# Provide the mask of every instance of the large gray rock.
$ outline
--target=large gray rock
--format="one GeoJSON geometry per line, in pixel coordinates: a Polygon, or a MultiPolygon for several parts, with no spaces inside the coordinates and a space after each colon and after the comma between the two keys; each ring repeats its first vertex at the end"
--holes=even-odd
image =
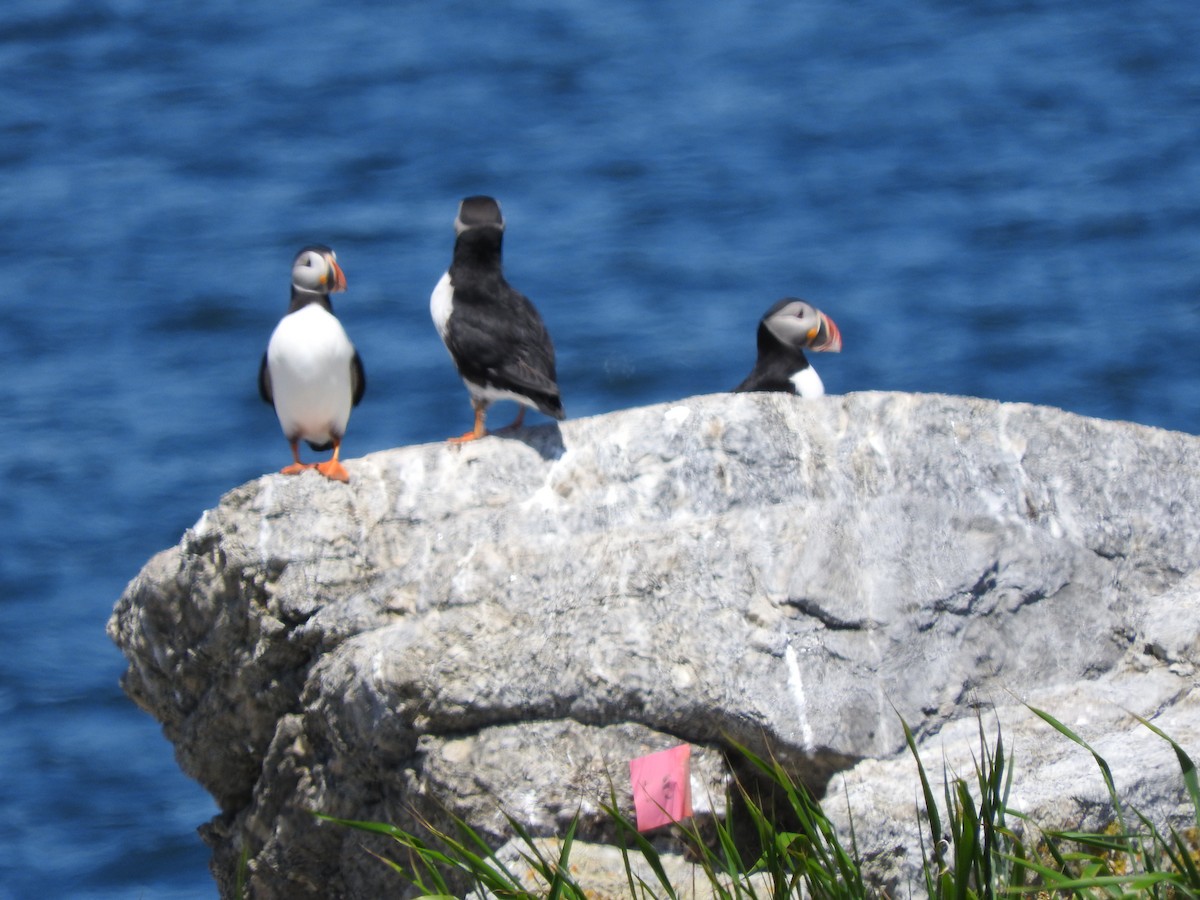
{"type": "Polygon", "coordinates": [[[387,451],[349,462],[350,486],[318,477],[268,475],[231,492],[172,548],[154,557],[119,600],[108,630],[130,660],[124,690],[162,723],[184,770],[211,791],[224,813],[204,828],[224,896],[245,847],[253,897],[372,897],[399,892],[400,880],[366,852],[363,835],[315,821],[308,810],[412,825],[418,815],[444,822],[447,811],[463,817],[499,846],[507,837],[501,810],[547,836],[581,812],[581,839],[603,842],[611,833],[598,808],[613,784],[627,803],[629,758],[687,740],[698,747],[697,807],[721,812],[721,748],[731,739],[774,752],[819,792],[836,776],[826,807],[837,817],[849,798],[859,845],[875,878],[901,894],[914,885],[919,859],[916,770],[904,747],[900,716],[915,729],[934,775],[944,757],[968,773],[981,702],[1016,744],[1017,801],[1066,825],[1103,812],[1104,790],[1089,756],[1028,715],[1026,699],[1106,745],[1116,772],[1155,813],[1173,813],[1183,795],[1170,751],[1125,712],[1151,716],[1186,745],[1200,726],[1191,691],[1200,654],[1200,439],[1130,424],[1086,419],[1056,410],[949,396],[864,393],[809,401],[778,395],[714,395],[542,427],[455,448],[440,443],[387,451]]]}

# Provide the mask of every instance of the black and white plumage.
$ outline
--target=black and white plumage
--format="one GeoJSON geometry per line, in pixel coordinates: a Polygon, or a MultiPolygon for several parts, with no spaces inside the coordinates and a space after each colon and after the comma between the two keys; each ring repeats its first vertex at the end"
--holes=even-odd
{"type": "Polygon", "coordinates": [[[365,377],[360,357],[333,312],[329,294],[346,290],[346,279],[333,251],[324,245],[309,245],[301,249],[293,262],[291,299],[288,311],[273,331],[259,370],[259,388],[262,399],[273,406],[293,454],[294,463],[280,470],[285,474],[297,474],[311,467],[332,480],[349,481],[349,474],[339,460],[340,448],[352,407],[359,403],[365,391],[365,377]],[[303,439],[315,451],[333,450],[332,458],[317,465],[300,462],[298,443],[303,439]]]}
{"type": "Polygon", "coordinates": [[[489,196],[473,196],[462,200],[455,223],[456,239],[451,265],[431,293],[431,317],[471,396],[475,417],[473,430],[451,441],[459,443],[484,437],[486,409],[495,400],[512,400],[521,405],[514,427],[522,423],[526,406],[560,421],[565,416],[556,379],[554,346],[540,315],[531,302],[507,283],[502,272],[502,241],[505,224],[498,203],[489,196]]]}
{"type": "Polygon", "coordinates": [[[767,391],[792,393],[808,398],[824,395],[824,384],[803,353],[803,349],[838,353],[841,349],[841,333],[832,319],[803,300],[789,297],[779,300],[763,316],[757,329],[757,361],[751,373],[735,388],[735,392],[767,391]]]}

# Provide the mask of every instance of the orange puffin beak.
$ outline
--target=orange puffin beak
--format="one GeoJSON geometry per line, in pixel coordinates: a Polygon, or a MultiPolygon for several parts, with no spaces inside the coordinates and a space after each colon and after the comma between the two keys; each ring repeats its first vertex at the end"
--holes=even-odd
{"type": "Polygon", "coordinates": [[[818,316],[820,320],[820,325],[809,333],[810,349],[820,352],[840,352],[842,347],[842,340],[840,332],[835,322],[824,313],[818,312],[818,316]]]}
{"type": "Polygon", "coordinates": [[[348,286],[344,272],[341,268],[336,259],[331,256],[327,258],[333,273],[333,284],[329,289],[329,293],[344,292],[348,286]]]}

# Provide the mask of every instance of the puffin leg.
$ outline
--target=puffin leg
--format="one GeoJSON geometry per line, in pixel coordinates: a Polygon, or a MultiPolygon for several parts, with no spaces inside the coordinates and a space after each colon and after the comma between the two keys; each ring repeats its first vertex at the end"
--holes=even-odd
{"type": "Polygon", "coordinates": [[[333,441],[333,453],[331,459],[316,465],[315,467],[319,473],[330,479],[349,483],[349,473],[339,461],[340,446],[341,438],[334,436],[333,441]]]}
{"type": "Polygon", "coordinates": [[[448,441],[453,444],[460,444],[476,440],[485,436],[487,432],[485,425],[485,419],[487,403],[482,401],[473,401],[475,420],[473,430],[458,437],[452,437],[448,441]]]}
{"type": "Polygon", "coordinates": [[[513,422],[506,426],[500,430],[508,431],[517,429],[522,426],[526,410],[525,406],[519,404],[518,409],[518,413],[513,422]]]}
{"type": "Polygon", "coordinates": [[[294,463],[285,467],[279,471],[283,474],[293,475],[315,466],[312,464],[306,464],[301,462],[299,455],[298,439],[294,439],[289,441],[294,461],[294,463]]]}

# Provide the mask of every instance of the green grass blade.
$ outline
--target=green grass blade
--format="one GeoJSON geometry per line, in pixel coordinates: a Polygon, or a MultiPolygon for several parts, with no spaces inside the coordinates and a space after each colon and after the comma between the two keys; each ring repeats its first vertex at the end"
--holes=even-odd
{"type": "MultiPolygon", "coordinates": [[[[677,894],[666,873],[657,850],[637,829],[635,824],[622,814],[615,804],[602,808],[612,818],[617,828],[618,835],[629,838],[637,851],[649,866],[670,900],[677,900],[677,894]]],[[[623,853],[625,845],[622,840],[623,853]]]]}
{"type": "Polygon", "coordinates": [[[575,835],[578,822],[578,814],[572,820],[567,832],[563,837],[559,855],[554,867],[554,877],[550,885],[548,900],[559,900],[564,894],[569,897],[584,897],[583,892],[569,876],[569,858],[575,835]]]}
{"type": "MultiPolygon", "coordinates": [[[[738,850],[731,831],[726,823],[720,823],[716,830],[717,841],[721,852],[719,859],[713,859],[714,868],[719,863],[728,877],[736,879],[740,872],[747,870],[738,850]]],[[[755,821],[761,839],[762,835],[761,818],[761,811],[739,782],[736,786],[742,796],[748,811],[755,821]]]]}
{"type": "MultiPolygon", "coordinates": [[[[467,865],[473,877],[483,876],[485,882],[495,890],[505,889],[510,890],[522,888],[520,879],[509,870],[495,855],[489,844],[467,822],[457,815],[449,814],[459,836],[457,839],[433,827],[431,823],[424,823],[427,829],[461,857],[461,861],[467,865]]],[[[511,824],[515,821],[506,815],[506,820],[511,824]]]]}
{"type": "Polygon", "coordinates": [[[636,833],[636,829],[620,812],[615,786],[610,777],[609,784],[609,793],[610,801],[608,806],[604,808],[606,812],[615,823],[615,837],[622,861],[631,898],[646,898],[648,895],[657,897],[639,875],[635,882],[635,878],[630,861],[630,852],[626,842],[626,835],[632,832],[636,833]]]}
{"type": "Polygon", "coordinates": [[[1128,850],[1128,840],[1127,836],[1078,831],[1055,831],[1046,832],[1060,840],[1065,840],[1084,846],[1101,853],[1124,852],[1128,850]]]}
{"type": "Polygon", "coordinates": [[[961,817],[954,846],[956,882],[955,897],[959,900],[968,900],[972,895],[971,887],[972,881],[979,885],[981,876],[979,861],[979,822],[973,800],[965,782],[958,778],[955,783],[955,801],[961,817]]]}
{"type": "Polygon", "coordinates": [[[1045,711],[1029,706],[1027,708],[1061,734],[1090,753],[1101,772],[1114,810],[1114,814],[1122,833],[1126,832],[1123,810],[1116,788],[1114,779],[1109,765],[1089,743],[1067,726],[1045,711]]]}
{"type": "Polygon", "coordinates": [[[1139,722],[1169,744],[1175,753],[1184,781],[1196,815],[1197,826],[1200,827],[1200,778],[1198,778],[1196,766],[1188,755],[1179,744],[1162,730],[1143,717],[1133,714],[1139,722]]]}
{"type": "Polygon", "coordinates": [[[1171,837],[1175,852],[1170,853],[1170,858],[1176,870],[1182,873],[1193,891],[1200,891],[1200,872],[1197,868],[1195,860],[1192,855],[1193,850],[1179,834],[1172,829],[1171,837]]]}
{"type": "MultiPolygon", "coordinates": [[[[853,896],[865,896],[860,865],[840,844],[835,828],[808,791],[797,784],[777,762],[765,760],[735,741],[729,740],[730,745],[772,783],[782,791],[798,821],[805,851],[803,868],[804,878],[811,890],[819,892],[831,890],[830,885],[839,885],[838,890],[853,896]]],[[[754,806],[748,792],[739,785],[739,790],[749,806],[754,806]]],[[[775,827],[768,822],[768,830],[773,832],[775,827]]]]}
{"type": "Polygon", "coordinates": [[[327,815],[322,813],[312,813],[317,818],[335,824],[344,826],[367,832],[381,834],[398,840],[408,837],[408,833],[393,825],[379,822],[344,819],[327,815]]]}
{"type": "Polygon", "coordinates": [[[246,874],[248,870],[249,854],[249,843],[243,838],[243,845],[235,875],[234,897],[238,900],[246,900],[246,874]]]}
{"type": "Polygon", "coordinates": [[[937,804],[934,799],[932,790],[916,744],[915,736],[905,720],[901,717],[901,722],[907,745],[915,760],[926,807],[926,815],[929,825],[934,866],[940,869],[943,862],[941,844],[943,831],[937,804]]]}
{"type": "Polygon", "coordinates": [[[407,868],[386,857],[369,850],[367,852],[391,868],[419,889],[427,893],[447,893],[448,887],[437,867],[438,863],[454,868],[459,868],[456,861],[423,843],[420,839],[403,830],[389,824],[370,821],[350,820],[314,813],[321,820],[366,832],[387,836],[396,841],[410,853],[410,858],[414,858],[420,862],[432,884],[426,882],[419,869],[414,866],[407,868]]]}
{"type": "Polygon", "coordinates": [[[1055,891],[1079,893],[1102,888],[1119,888],[1124,892],[1145,892],[1161,884],[1175,881],[1178,876],[1163,872],[1122,875],[1098,875],[1075,878],[1065,877],[1053,870],[1047,870],[1048,878],[1047,887],[1052,887],[1055,891]]]}
{"type": "MultiPolygon", "coordinates": [[[[583,897],[583,891],[569,875],[569,858],[578,824],[578,813],[572,820],[564,837],[559,840],[560,845],[556,857],[551,859],[544,855],[537,844],[537,840],[521,822],[506,814],[506,819],[515,836],[524,844],[528,852],[520,853],[532,870],[542,877],[546,884],[547,897],[557,900],[561,897],[583,897]]],[[[510,881],[520,884],[518,880],[498,859],[494,863],[510,881]]]]}

